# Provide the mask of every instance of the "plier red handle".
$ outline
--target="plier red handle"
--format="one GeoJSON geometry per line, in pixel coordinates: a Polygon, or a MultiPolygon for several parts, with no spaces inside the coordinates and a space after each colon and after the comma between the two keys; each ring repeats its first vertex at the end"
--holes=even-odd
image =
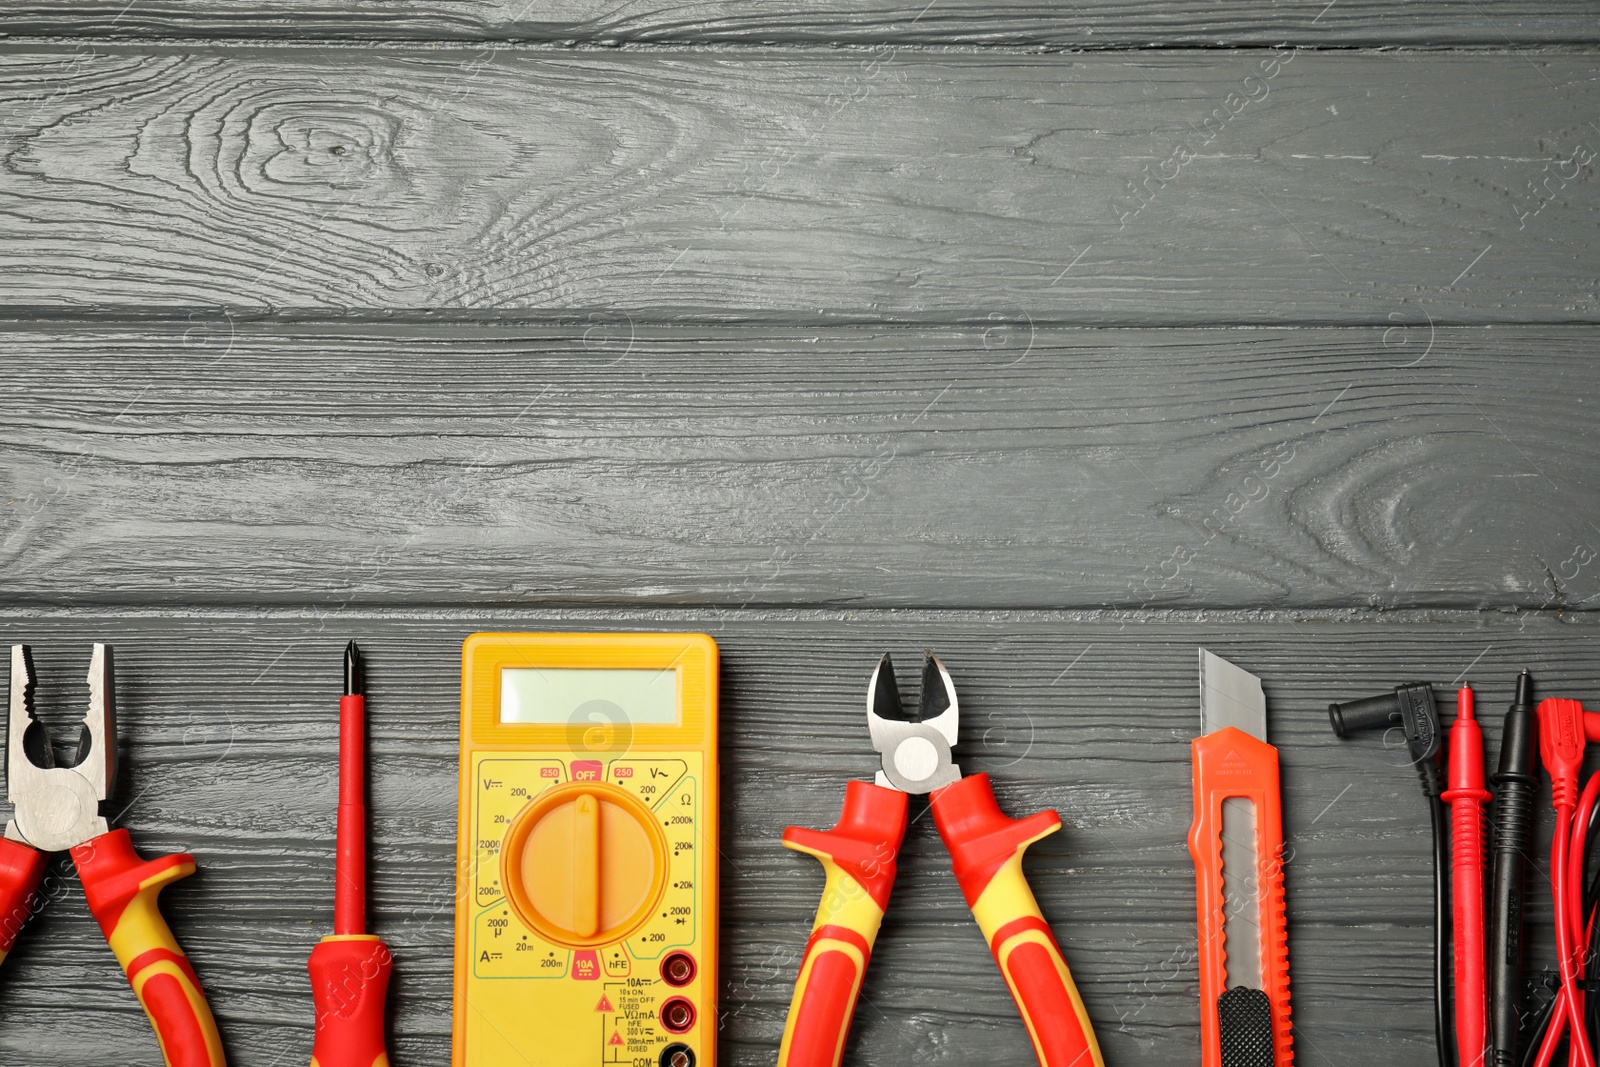
{"type": "Polygon", "coordinates": [[[838,1067],[868,961],[889,900],[906,823],[909,793],[928,793],[934,821],[949,853],[956,878],[1014,998],[1042,1067],[1104,1067],[1086,1011],[1060,950],[1020,869],[1025,848],[1061,827],[1057,813],[1048,810],[1016,821],[1001,813],[986,774],[963,777],[952,756],[959,725],[958,701],[950,675],[932,653],[925,658],[920,713],[908,719],[902,710],[890,657],[883,656],[868,687],[868,721],[874,747],[883,757],[876,783],[849,781],[840,821],[829,831],[790,827],[783,836],[786,847],[814,856],[823,864],[827,881],[800,968],[778,1059],[778,1067],[838,1067]]]}
{"type": "Polygon", "coordinates": [[[76,764],[68,768],[56,767],[44,725],[34,720],[29,703],[32,677],[26,646],[12,645],[7,750],[7,797],[14,809],[0,844],[0,961],[8,952],[31,909],[51,852],[68,851],[81,879],[89,907],[151,1021],[168,1067],[226,1067],[214,1019],[193,969],[159,911],[157,899],[162,887],[195,872],[194,856],[182,853],[146,861],[136,853],[126,829],[110,830],[98,807],[109,795],[115,775],[116,744],[110,651],[105,644],[95,644],[88,678],[90,699],[76,764]]]}

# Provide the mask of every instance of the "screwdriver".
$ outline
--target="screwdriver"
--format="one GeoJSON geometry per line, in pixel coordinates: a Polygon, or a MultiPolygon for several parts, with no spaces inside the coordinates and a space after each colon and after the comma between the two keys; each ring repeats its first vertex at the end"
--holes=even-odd
{"type": "Polygon", "coordinates": [[[334,932],[315,945],[308,962],[316,1012],[312,1067],[389,1067],[385,1043],[385,1000],[392,967],[392,954],[379,938],[366,932],[366,779],[364,681],[359,649],[352,639],[344,651],[344,695],[340,702],[340,755],[334,932]]]}

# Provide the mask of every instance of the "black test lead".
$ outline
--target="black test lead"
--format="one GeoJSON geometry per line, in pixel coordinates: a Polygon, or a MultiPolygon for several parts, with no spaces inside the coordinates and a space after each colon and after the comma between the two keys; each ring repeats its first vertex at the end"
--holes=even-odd
{"type": "Polygon", "coordinates": [[[1521,958],[1524,883],[1533,836],[1539,782],[1536,764],[1538,750],[1531,674],[1525,668],[1517,678],[1515,697],[1504,718],[1498,770],[1492,777],[1497,786],[1492,815],[1492,865],[1489,924],[1489,1015],[1491,1067],[1513,1067],[1521,1021],[1521,958]]]}
{"type": "Polygon", "coordinates": [[[1363,732],[1401,728],[1429,810],[1433,849],[1434,916],[1434,1014],[1436,1051],[1439,1067],[1452,1067],[1457,1062],[1450,1008],[1449,922],[1450,918],[1448,822],[1441,794],[1445,785],[1440,756],[1444,733],[1433,690],[1429,683],[1408,683],[1378,696],[1329,705],[1329,720],[1336,737],[1343,738],[1363,732]]]}

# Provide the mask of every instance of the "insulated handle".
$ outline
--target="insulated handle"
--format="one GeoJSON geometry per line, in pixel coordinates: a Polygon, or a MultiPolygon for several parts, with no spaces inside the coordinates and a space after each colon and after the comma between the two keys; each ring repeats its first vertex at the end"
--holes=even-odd
{"type": "Polygon", "coordinates": [[[1254,805],[1256,829],[1254,881],[1259,915],[1261,987],[1271,1006],[1272,1045],[1276,1067],[1291,1067],[1293,1060],[1282,858],[1283,845],[1278,755],[1275,748],[1235,727],[1226,727],[1197,738],[1192,742],[1194,815],[1188,842],[1196,870],[1202,1067],[1224,1067],[1218,1001],[1225,991],[1224,894],[1222,850],[1222,804],[1228,798],[1244,798],[1254,805]]]}
{"type": "Polygon", "coordinates": [[[1534,720],[1521,696],[1532,684],[1519,682],[1519,705],[1505,716],[1499,773],[1495,777],[1497,787],[1493,810],[1493,861],[1490,921],[1489,956],[1491,1064],[1495,1067],[1514,1067],[1522,1004],[1523,901],[1528,857],[1534,853],[1534,828],[1539,785],[1534,770],[1534,720]]]}
{"type": "Polygon", "coordinates": [[[385,1044],[385,1000],[393,962],[389,950],[376,935],[333,935],[323,938],[312,950],[308,963],[316,1015],[311,1067],[389,1067],[385,1044]]]}
{"type": "Polygon", "coordinates": [[[1041,1067],[1105,1067],[1088,1015],[1060,950],[1039,909],[1020,864],[1026,847],[1060,828],[1060,819],[1053,810],[1012,821],[999,810],[987,774],[975,774],[934,792],[929,798],[934,818],[951,858],[957,880],[1007,983],[1032,1040],[1041,1067]]]}
{"type": "Polygon", "coordinates": [[[37,890],[49,860],[48,854],[7,838],[0,838],[0,962],[8,954],[20,930],[31,914],[37,890]]]}
{"type": "Polygon", "coordinates": [[[195,872],[193,855],[177,854],[146,861],[137,854],[125,829],[102,834],[70,850],[89,906],[151,1022],[168,1067],[225,1067],[225,1059],[215,1022],[196,975],[158,908],[158,894],[166,885],[195,872]]]}
{"type": "Polygon", "coordinates": [[[908,799],[904,792],[861,781],[849,781],[840,821],[827,832],[790,826],[783,835],[784,846],[816,857],[823,865],[827,879],[810,938],[803,954],[777,1061],[778,1067],[836,1067],[840,1062],[864,974],[890,896],[897,867],[897,855],[906,827],[908,799]]]}
{"type": "Polygon", "coordinates": [[[1440,796],[1452,809],[1452,926],[1454,942],[1457,1048],[1462,1067],[1483,1067],[1487,1043],[1487,993],[1484,898],[1484,867],[1485,846],[1483,805],[1491,798],[1484,786],[1483,732],[1475,717],[1473,690],[1465,685],[1459,690],[1457,716],[1449,735],[1448,789],[1440,796]]]}

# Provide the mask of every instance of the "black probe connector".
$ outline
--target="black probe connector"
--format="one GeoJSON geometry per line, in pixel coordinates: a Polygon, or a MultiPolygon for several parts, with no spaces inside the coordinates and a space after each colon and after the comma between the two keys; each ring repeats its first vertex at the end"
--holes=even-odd
{"type": "Polygon", "coordinates": [[[1434,996],[1436,1043],[1439,1067],[1451,1067],[1456,1062],[1448,999],[1450,986],[1448,933],[1449,925],[1447,809],[1440,797],[1444,784],[1440,758],[1443,736],[1440,714],[1430,683],[1410,683],[1378,696],[1329,705],[1329,718],[1335,735],[1344,739],[1353,733],[1400,728],[1429,806],[1433,845],[1434,889],[1434,996]]]}
{"type": "Polygon", "coordinates": [[[1437,798],[1445,787],[1439,758],[1443,739],[1441,720],[1431,685],[1427,683],[1411,683],[1395,687],[1393,692],[1363,699],[1329,705],[1329,719],[1336,737],[1346,738],[1355,733],[1398,727],[1403,729],[1412,763],[1418,772],[1425,796],[1437,798]]]}
{"type": "Polygon", "coordinates": [[[1517,678],[1515,699],[1505,715],[1498,770],[1492,777],[1497,786],[1492,815],[1492,864],[1489,926],[1489,1011],[1491,1067],[1514,1067],[1521,1022],[1522,918],[1525,877],[1533,842],[1539,785],[1536,760],[1538,752],[1532,676],[1524,669],[1517,678]]]}

